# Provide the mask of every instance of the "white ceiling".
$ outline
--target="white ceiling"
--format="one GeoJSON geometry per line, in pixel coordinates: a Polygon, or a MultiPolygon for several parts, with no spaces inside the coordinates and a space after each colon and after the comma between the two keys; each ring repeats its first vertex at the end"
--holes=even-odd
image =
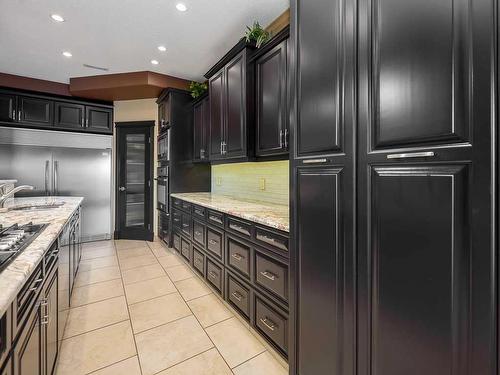
{"type": "Polygon", "coordinates": [[[256,20],[265,26],[289,7],[289,0],[49,0],[0,0],[0,72],[67,83],[71,77],[149,70],[188,79],[201,80],[204,73],[216,62],[243,36],[246,26],[256,20]],[[109,68],[109,72],[102,72],[81,66],[85,64],[109,68]],[[54,22],[49,16],[54,13],[62,15],[66,20],[62,23],[54,22]],[[174,6],[180,1],[188,6],[187,12],[178,12],[174,6]],[[62,51],[70,51],[74,56],[68,59],[62,56],[62,51]],[[157,51],[160,44],[166,46],[167,52],[157,51]],[[154,58],[161,63],[155,67],[149,62],[154,58]]]}

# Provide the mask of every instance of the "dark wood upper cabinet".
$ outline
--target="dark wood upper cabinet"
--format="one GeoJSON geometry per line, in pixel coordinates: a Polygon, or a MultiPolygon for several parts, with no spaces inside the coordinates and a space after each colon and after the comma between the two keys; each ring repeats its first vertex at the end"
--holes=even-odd
{"type": "Polygon", "coordinates": [[[17,117],[17,96],[13,94],[4,93],[0,93],[0,121],[11,122],[16,121],[17,117]]]}
{"type": "Polygon", "coordinates": [[[85,129],[85,106],[78,104],[63,102],[55,102],[55,120],[54,127],[66,128],[85,129]]]}
{"type": "Polygon", "coordinates": [[[193,161],[208,161],[207,137],[207,133],[209,132],[210,117],[209,108],[209,101],[207,96],[194,104],[193,109],[193,118],[194,126],[193,130],[194,140],[194,145],[193,161]]]}
{"type": "Polygon", "coordinates": [[[113,113],[112,109],[101,107],[87,106],[85,107],[86,115],[86,127],[88,131],[93,132],[97,132],[108,133],[112,132],[113,117],[113,113]]]}
{"type": "Polygon", "coordinates": [[[288,131],[287,94],[287,40],[283,40],[282,42],[255,60],[256,89],[256,156],[263,156],[284,154],[288,154],[288,131]]]}
{"type": "Polygon", "coordinates": [[[225,131],[223,143],[223,154],[225,158],[229,158],[242,157],[246,155],[247,142],[246,141],[247,136],[246,132],[247,128],[246,107],[246,65],[245,52],[243,51],[235,57],[232,61],[228,63],[225,69],[226,80],[225,81],[225,115],[226,119],[225,126],[225,131]]]}
{"type": "Polygon", "coordinates": [[[27,93],[23,91],[11,89],[0,89],[0,125],[22,127],[27,127],[96,133],[108,134],[112,134],[113,130],[113,107],[104,103],[94,103],[76,99],[68,99],[61,97],[54,97],[43,95],[27,93]]]}
{"type": "Polygon", "coordinates": [[[54,122],[54,105],[53,101],[39,98],[32,97],[18,96],[18,122],[28,124],[42,126],[52,126],[54,122]]]}
{"type": "Polygon", "coordinates": [[[253,66],[248,63],[252,47],[241,41],[205,75],[209,80],[210,120],[210,160],[245,160],[253,155],[253,110],[254,104],[253,91],[253,66]]]}
{"type": "Polygon", "coordinates": [[[306,2],[297,0],[300,5],[299,27],[297,27],[297,39],[296,54],[297,64],[300,68],[300,74],[296,74],[297,95],[300,102],[297,112],[297,143],[296,155],[303,157],[318,154],[332,154],[341,152],[342,136],[341,107],[342,103],[343,45],[344,31],[342,27],[344,23],[342,10],[344,1],[333,1],[323,0],[306,2]]]}
{"type": "Polygon", "coordinates": [[[222,151],[222,145],[224,134],[224,125],[225,121],[224,110],[224,99],[225,95],[224,90],[224,69],[209,79],[209,96],[210,118],[209,134],[210,138],[209,142],[210,146],[210,160],[217,160],[223,158],[222,151]]]}

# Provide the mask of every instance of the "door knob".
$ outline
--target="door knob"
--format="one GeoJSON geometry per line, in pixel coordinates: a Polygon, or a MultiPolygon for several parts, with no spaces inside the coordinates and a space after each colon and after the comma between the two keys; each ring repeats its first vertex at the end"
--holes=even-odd
{"type": "Polygon", "coordinates": [[[126,190],[126,188],[122,186],[118,188],[120,189],[119,190],[122,192],[126,190]]]}

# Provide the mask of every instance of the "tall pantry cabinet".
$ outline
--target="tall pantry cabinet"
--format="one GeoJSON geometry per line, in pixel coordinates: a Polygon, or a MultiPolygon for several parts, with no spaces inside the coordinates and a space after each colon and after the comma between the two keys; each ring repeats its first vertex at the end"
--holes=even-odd
{"type": "Polygon", "coordinates": [[[497,352],[496,167],[497,61],[496,0],[490,0],[336,0],[291,0],[291,72],[292,76],[291,123],[291,200],[292,282],[291,321],[295,322],[291,338],[290,373],[303,375],[326,374],[342,375],[457,374],[464,375],[497,374],[497,352]]]}

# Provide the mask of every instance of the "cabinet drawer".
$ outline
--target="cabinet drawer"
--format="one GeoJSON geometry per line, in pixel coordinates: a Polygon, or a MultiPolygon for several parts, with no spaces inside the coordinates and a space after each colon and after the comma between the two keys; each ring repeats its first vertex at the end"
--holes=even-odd
{"type": "Polygon", "coordinates": [[[181,209],[185,211],[186,212],[191,213],[192,204],[188,202],[184,201],[181,201],[181,209]]]}
{"type": "Polygon", "coordinates": [[[238,281],[232,276],[228,272],[227,281],[227,298],[230,303],[247,318],[250,318],[250,289],[238,281]]]}
{"type": "Polygon", "coordinates": [[[216,289],[221,293],[222,293],[223,287],[223,271],[221,267],[207,258],[206,278],[209,283],[216,289]]]}
{"type": "Polygon", "coordinates": [[[202,223],[196,220],[193,220],[193,241],[195,242],[204,248],[205,246],[205,240],[206,226],[202,223]]]}
{"type": "Polygon", "coordinates": [[[229,230],[237,233],[248,238],[251,238],[252,229],[252,225],[249,223],[231,217],[227,217],[227,229],[229,230]]]}
{"type": "Polygon", "coordinates": [[[28,313],[36,302],[37,297],[41,290],[43,281],[44,281],[43,267],[42,263],[40,263],[17,295],[15,307],[15,318],[14,322],[16,327],[21,327],[28,313]]]}
{"type": "Polygon", "coordinates": [[[255,282],[267,290],[274,293],[285,300],[288,300],[288,266],[279,262],[256,251],[255,254],[255,282]]]}
{"type": "Polygon", "coordinates": [[[192,225],[191,220],[191,215],[184,213],[182,215],[182,232],[190,238],[191,238],[191,231],[192,227],[190,226],[192,225]]]}
{"type": "Polygon", "coordinates": [[[172,204],[174,208],[176,208],[181,209],[182,203],[179,199],[175,198],[172,198],[172,204]]]}
{"type": "Polygon", "coordinates": [[[251,250],[250,246],[243,243],[231,237],[227,236],[227,260],[226,264],[231,268],[236,271],[242,274],[249,279],[250,276],[250,268],[251,250]]]}
{"type": "Polygon", "coordinates": [[[224,215],[221,213],[216,211],[210,210],[208,210],[207,219],[208,222],[215,225],[224,227],[224,215]]]}
{"type": "Polygon", "coordinates": [[[256,227],[255,238],[257,243],[264,245],[273,249],[277,249],[284,252],[288,253],[289,249],[289,238],[276,232],[259,227],[256,227]]]}
{"type": "Polygon", "coordinates": [[[193,216],[195,216],[201,219],[205,220],[206,218],[206,209],[205,207],[193,205],[193,216]]]}
{"type": "Polygon", "coordinates": [[[223,233],[213,228],[207,227],[207,249],[211,254],[215,256],[223,262],[223,233]]]}
{"type": "Polygon", "coordinates": [[[191,243],[183,238],[181,238],[181,254],[189,263],[191,260],[191,243]]]}
{"type": "Polygon", "coordinates": [[[174,249],[178,251],[180,254],[181,250],[181,239],[180,235],[176,232],[174,232],[173,237],[173,245],[174,249]]]}
{"type": "Polygon", "coordinates": [[[204,269],[205,271],[205,255],[200,251],[197,248],[193,247],[193,266],[200,274],[204,276],[205,274],[204,269]]]}
{"type": "Polygon", "coordinates": [[[173,211],[173,216],[172,214],[173,220],[173,226],[176,227],[181,228],[182,226],[182,215],[180,211],[174,210],[173,211]]]}
{"type": "Polygon", "coordinates": [[[267,337],[278,347],[284,352],[287,353],[288,332],[288,319],[269,303],[265,302],[257,295],[255,297],[255,325],[257,329],[267,337]]]}

